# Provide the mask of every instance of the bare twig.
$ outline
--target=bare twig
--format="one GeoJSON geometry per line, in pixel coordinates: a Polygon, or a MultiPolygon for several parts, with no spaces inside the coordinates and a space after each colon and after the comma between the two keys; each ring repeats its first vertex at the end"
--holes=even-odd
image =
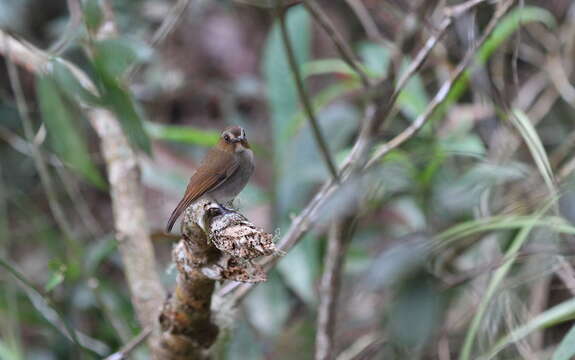
{"type": "Polygon", "coordinates": [[[122,360],[127,359],[127,356],[134,350],[152,333],[152,327],[148,327],[143,330],[136,336],[127,343],[118,351],[106,357],[104,360],[122,360]]]}
{"type": "Polygon", "coordinates": [[[361,0],[345,0],[353,11],[363,27],[368,37],[372,40],[387,45],[391,43],[386,40],[380,32],[375,22],[361,0]]]}
{"type": "Polygon", "coordinates": [[[562,255],[557,257],[559,263],[559,267],[556,271],[556,273],[570,291],[572,295],[575,295],[575,271],[570,263],[566,261],[562,255]]]}
{"type": "Polygon", "coordinates": [[[358,75],[365,88],[369,88],[370,84],[369,78],[365,71],[360,67],[362,66],[337,29],[330,19],[324,12],[318,4],[316,0],[304,0],[303,4],[316,20],[329,37],[336,47],[342,58],[358,75]]]}
{"type": "Polygon", "coordinates": [[[569,81],[569,77],[563,65],[561,57],[560,58],[558,55],[550,57],[545,67],[553,84],[565,102],[575,108],[575,88],[569,81]]]}
{"type": "Polygon", "coordinates": [[[488,1],[486,0],[469,0],[467,2],[449,7],[445,9],[445,14],[448,16],[453,17],[457,17],[468,11],[472,8],[477,6],[484,2],[488,1]]]}
{"type": "Polygon", "coordinates": [[[336,360],[352,360],[371,359],[375,358],[378,351],[384,346],[386,341],[381,334],[375,333],[369,333],[358,338],[350,347],[343,351],[337,356],[336,360]]]}
{"type": "MultiPolygon", "coordinates": [[[[156,48],[170,35],[183,18],[189,5],[192,0],[178,0],[174,6],[170,10],[161,24],[152,36],[150,43],[151,47],[156,48]]],[[[131,82],[143,66],[139,64],[137,64],[128,70],[125,76],[126,82],[131,82]]]]}
{"type": "Polygon", "coordinates": [[[286,22],[286,16],[285,9],[279,8],[277,9],[280,26],[280,30],[287,58],[297,90],[301,102],[307,115],[309,121],[317,144],[324,160],[326,166],[334,179],[338,180],[339,176],[335,163],[332,158],[328,146],[322,133],[312,105],[304,84],[289,35],[286,22]]]}
{"type": "Polygon", "coordinates": [[[162,43],[167,37],[174,29],[181,20],[186,11],[187,8],[192,0],[178,0],[176,4],[172,8],[166,16],[164,20],[160,26],[153,35],[151,41],[151,46],[155,47],[162,43]]]}
{"type": "Polygon", "coordinates": [[[430,118],[434,115],[436,111],[444,102],[447,98],[453,86],[464,73],[472,62],[477,50],[487,39],[491,34],[500,20],[507,12],[514,1],[508,0],[499,7],[487,26],[481,38],[473,48],[467,53],[465,57],[460,63],[449,80],[445,82],[435,96],[428,105],[425,111],[417,117],[411,125],[393,139],[379,147],[366,165],[366,169],[372,166],[392,150],[398,147],[417,133],[430,118]]]}
{"type": "MultiPolygon", "coordinates": [[[[394,90],[394,95],[390,96],[386,90],[381,91],[380,97],[381,104],[368,106],[365,112],[364,123],[350,154],[341,165],[339,173],[344,183],[353,172],[352,167],[363,166],[363,160],[370,148],[375,127],[389,116],[389,112],[402,89],[428,57],[432,49],[438,42],[444,32],[441,31],[430,38],[415,58],[414,62],[405,73],[394,90]]],[[[277,245],[281,251],[288,252],[312,227],[319,215],[319,211],[322,207],[337,191],[340,185],[331,179],[324,183],[307,205],[293,221],[287,232],[280,240],[277,245]]],[[[239,302],[253,288],[253,284],[243,284],[236,286],[225,287],[219,295],[234,290],[234,298],[230,301],[239,302]]],[[[278,258],[268,258],[263,261],[263,265],[270,267],[276,263],[278,258]]]]}
{"type": "Polygon", "coordinates": [[[80,32],[78,31],[81,25],[83,17],[82,10],[82,6],[80,0],[67,0],[67,4],[69,11],[70,15],[70,19],[65,30],[63,35],[49,50],[49,52],[55,54],[53,55],[58,55],[65,51],[72,41],[78,36],[80,32]]]}
{"type": "Polygon", "coordinates": [[[334,359],[336,350],[334,338],[336,327],[337,303],[340,288],[341,274],[347,248],[350,239],[351,225],[351,221],[335,220],[329,231],[328,238],[328,245],[324,263],[324,269],[319,288],[320,302],[318,306],[318,312],[315,357],[316,360],[329,360],[334,359]]]}

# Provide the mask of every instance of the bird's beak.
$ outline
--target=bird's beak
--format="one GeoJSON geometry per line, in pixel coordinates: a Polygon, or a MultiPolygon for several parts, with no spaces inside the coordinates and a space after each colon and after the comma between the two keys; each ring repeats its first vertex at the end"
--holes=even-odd
{"type": "Polygon", "coordinates": [[[233,142],[236,143],[244,142],[247,139],[243,136],[241,136],[236,138],[235,138],[233,142]]]}

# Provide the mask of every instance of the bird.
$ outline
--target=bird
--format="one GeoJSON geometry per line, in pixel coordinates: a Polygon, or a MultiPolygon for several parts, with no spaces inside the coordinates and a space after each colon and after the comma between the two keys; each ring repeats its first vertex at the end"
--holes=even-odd
{"type": "Polygon", "coordinates": [[[245,130],[239,126],[232,126],[223,130],[217,144],[207,152],[196,171],[191,177],[183,197],[171,214],[166,227],[167,234],[171,231],[176,221],[183,212],[187,208],[193,203],[201,199],[206,199],[216,202],[221,205],[225,203],[229,204],[245,187],[254,171],[254,156],[247,139],[245,130]]]}

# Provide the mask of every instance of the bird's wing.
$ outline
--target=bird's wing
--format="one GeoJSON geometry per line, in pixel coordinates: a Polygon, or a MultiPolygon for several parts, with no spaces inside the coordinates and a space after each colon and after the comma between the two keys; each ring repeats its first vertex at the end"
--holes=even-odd
{"type": "Polygon", "coordinates": [[[233,154],[213,148],[206,156],[194,175],[192,175],[183,198],[173,211],[170,217],[166,228],[167,232],[170,232],[177,219],[186,208],[202,196],[208,191],[214,189],[222,184],[230,176],[236,171],[239,165],[239,160],[233,154]]]}

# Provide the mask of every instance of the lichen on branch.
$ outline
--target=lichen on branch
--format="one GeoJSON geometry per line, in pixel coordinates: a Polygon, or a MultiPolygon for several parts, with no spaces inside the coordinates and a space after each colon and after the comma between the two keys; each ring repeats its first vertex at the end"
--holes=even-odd
{"type": "Polygon", "coordinates": [[[211,312],[211,303],[216,281],[230,280],[244,282],[261,282],[266,280],[266,275],[261,266],[252,261],[259,256],[280,255],[273,242],[273,235],[257,227],[239,212],[225,208],[216,203],[203,200],[193,204],[184,213],[182,224],[182,239],[174,248],[172,253],[178,272],[175,291],[166,300],[159,318],[162,331],[159,351],[165,353],[165,359],[202,359],[208,357],[207,350],[215,342],[219,330],[213,319],[211,312]]]}

